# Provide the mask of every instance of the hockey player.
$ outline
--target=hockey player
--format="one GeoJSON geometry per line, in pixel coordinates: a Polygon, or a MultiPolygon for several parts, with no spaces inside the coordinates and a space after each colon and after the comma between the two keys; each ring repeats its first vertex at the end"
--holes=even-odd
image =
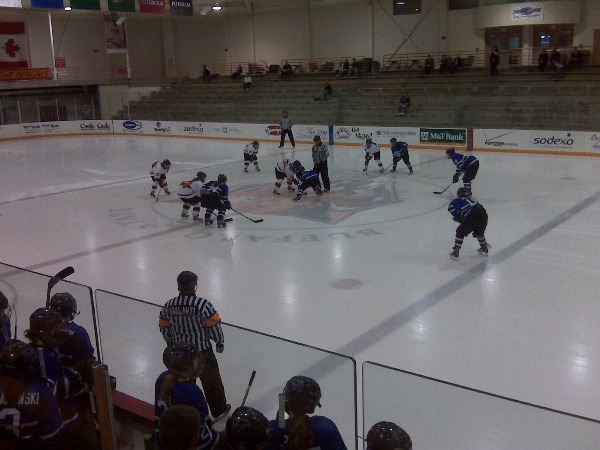
{"type": "Polygon", "coordinates": [[[11,316],[11,309],[8,300],[4,294],[0,290],[0,352],[11,337],[11,324],[10,320],[11,316]]]}
{"type": "Polygon", "coordinates": [[[461,172],[464,173],[463,178],[463,185],[469,195],[472,195],[472,180],[474,180],[477,174],[479,166],[479,161],[474,155],[464,155],[456,152],[454,148],[451,147],[446,150],[446,157],[452,160],[456,167],[456,171],[453,177],[452,182],[456,184],[459,180],[461,172]]]}
{"type": "MultiPolygon", "coordinates": [[[[201,414],[201,425],[197,449],[211,449],[215,445],[218,435],[213,428],[213,424],[210,418],[209,408],[203,392],[196,384],[196,378],[200,376],[204,369],[205,363],[203,354],[192,344],[175,344],[167,347],[163,353],[163,363],[168,370],[162,373],[157,379],[155,385],[155,406],[156,434],[158,439],[159,432],[158,425],[162,414],[169,408],[176,405],[187,405],[193,407],[201,414]]],[[[160,448],[160,439],[158,442],[160,448]]]]}
{"type": "Polygon", "coordinates": [[[375,143],[370,138],[366,140],[364,149],[366,153],[365,156],[365,164],[363,169],[363,173],[367,171],[368,165],[371,159],[375,159],[375,160],[379,167],[379,172],[382,173],[384,172],[384,167],[380,160],[381,155],[379,146],[375,143]]]}
{"type": "Polygon", "coordinates": [[[413,169],[409,159],[408,144],[402,141],[396,141],[398,140],[395,138],[390,139],[391,149],[393,157],[393,166],[391,172],[396,172],[397,167],[397,163],[402,159],[404,163],[409,170],[409,174],[413,174],[413,169]]]}
{"type": "Polygon", "coordinates": [[[35,368],[37,376],[45,380],[51,390],[57,398],[65,429],[72,429],[79,425],[78,414],[70,397],[69,383],[65,375],[59,352],[57,348],[60,340],[64,338],[64,326],[60,313],[44,308],[39,308],[32,313],[29,319],[29,329],[25,330],[25,335],[38,355],[35,368]]]}
{"type": "Polygon", "coordinates": [[[305,169],[297,159],[292,165],[292,170],[298,183],[297,194],[293,201],[297,201],[301,200],[305,190],[309,187],[312,187],[314,191],[318,196],[323,194],[319,177],[315,172],[311,170],[307,171],[305,169]]]}
{"type": "Polygon", "coordinates": [[[171,166],[170,160],[166,159],[161,162],[159,161],[154,162],[151,169],[150,174],[153,182],[152,189],[150,196],[155,197],[155,193],[156,189],[160,186],[168,196],[170,192],[167,187],[166,174],[169,170],[171,166]]]}
{"type": "Polygon", "coordinates": [[[193,205],[193,221],[201,221],[200,215],[201,205],[198,205],[201,203],[202,189],[206,179],[206,174],[200,170],[193,180],[181,182],[177,190],[177,194],[184,203],[181,214],[181,218],[185,219],[189,217],[189,210],[193,205]]]}
{"type": "Polygon", "coordinates": [[[330,450],[347,450],[336,424],[329,418],[322,416],[307,416],[314,413],[316,407],[320,405],[321,392],[320,387],[314,379],[304,376],[294,376],[287,382],[283,393],[285,401],[285,412],[289,415],[289,419],[285,420],[285,427],[282,431],[277,420],[270,421],[272,433],[270,449],[281,449],[281,442],[285,442],[285,449],[305,449],[318,448],[330,450]]]}
{"type": "Polygon", "coordinates": [[[205,225],[210,225],[213,223],[212,216],[215,209],[217,210],[217,225],[219,228],[227,226],[224,217],[226,210],[231,210],[231,204],[228,198],[229,189],[226,183],[228,178],[223,174],[219,174],[217,181],[211,181],[203,185],[202,190],[202,206],[206,206],[205,219],[205,225]]]}
{"type": "Polygon", "coordinates": [[[62,419],[56,399],[46,384],[36,376],[37,353],[33,347],[19,340],[10,340],[0,354],[0,409],[2,419],[0,423],[0,442],[8,448],[47,450],[58,450],[64,448],[61,443],[62,419]]]}
{"type": "Polygon", "coordinates": [[[280,189],[284,179],[287,180],[288,190],[293,191],[296,189],[291,185],[295,182],[294,173],[291,167],[289,159],[283,159],[280,161],[278,161],[275,167],[275,173],[276,179],[275,186],[273,192],[274,195],[280,195],[280,189]]]}
{"type": "Polygon", "coordinates": [[[449,204],[448,209],[454,221],[460,223],[456,230],[454,247],[450,255],[453,260],[458,260],[461,247],[465,236],[471,233],[478,240],[480,247],[477,251],[481,256],[488,256],[488,245],[484,234],[487,226],[488,219],[488,215],[484,207],[471,197],[465,188],[462,187],[457,190],[457,197],[449,204]]]}
{"type": "Polygon", "coordinates": [[[367,444],[367,450],[412,450],[412,441],[407,432],[393,422],[382,421],[374,424],[368,432],[366,440],[367,444]]]}
{"type": "Polygon", "coordinates": [[[250,407],[243,406],[236,409],[227,421],[224,433],[220,435],[218,450],[267,450],[272,433],[270,422],[262,413],[255,409],[250,407]]]}
{"type": "Polygon", "coordinates": [[[244,151],[244,172],[248,173],[248,170],[250,163],[253,163],[256,171],[260,171],[258,164],[257,155],[259,148],[259,142],[255,140],[251,143],[245,146],[244,151]]]}

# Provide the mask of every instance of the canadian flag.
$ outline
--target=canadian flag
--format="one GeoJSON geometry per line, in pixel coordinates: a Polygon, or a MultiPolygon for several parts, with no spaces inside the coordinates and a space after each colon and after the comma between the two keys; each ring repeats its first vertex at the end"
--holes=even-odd
{"type": "Polygon", "coordinates": [[[25,27],[25,22],[0,22],[0,69],[16,69],[29,67],[28,56],[27,37],[25,27]]]}

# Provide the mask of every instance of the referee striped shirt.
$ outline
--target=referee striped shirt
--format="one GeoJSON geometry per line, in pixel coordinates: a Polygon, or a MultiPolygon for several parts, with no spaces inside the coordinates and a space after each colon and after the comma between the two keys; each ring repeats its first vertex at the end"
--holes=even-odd
{"type": "Polygon", "coordinates": [[[315,163],[319,163],[327,161],[329,157],[329,152],[327,147],[325,144],[321,143],[322,144],[314,144],[312,147],[312,158],[315,163]]]}
{"type": "Polygon", "coordinates": [[[220,316],[208,299],[198,297],[194,294],[182,294],[168,301],[163,307],[160,313],[159,324],[160,330],[168,345],[183,343],[193,344],[201,351],[212,350],[211,339],[219,347],[224,345],[224,337],[222,329],[220,316]]]}

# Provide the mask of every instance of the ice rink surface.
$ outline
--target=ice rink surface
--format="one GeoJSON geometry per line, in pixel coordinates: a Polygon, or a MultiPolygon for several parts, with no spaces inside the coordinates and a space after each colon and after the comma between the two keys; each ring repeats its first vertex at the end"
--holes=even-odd
{"type": "MultiPolygon", "coordinates": [[[[211,300],[225,322],[352,356],[360,363],[368,360],[481,390],[600,420],[600,182],[600,158],[489,153],[475,153],[482,163],[473,187],[473,195],[489,212],[489,224],[486,235],[492,246],[489,258],[478,256],[476,239],[466,237],[459,262],[449,259],[456,227],[446,209],[459,183],[440,196],[432,193],[450,184],[455,167],[439,150],[410,150],[415,174],[411,176],[401,161],[396,173],[379,174],[373,160],[365,176],[362,148],[331,146],[330,171],[332,191],[319,198],[311,191],[297,204],[283,185],[280,198],[273,196],[274,166],[281,154],[275,143],[262,143],[259,155],[261,172],[243,173],[242,142],[135,137],[88,137],[7,141],[1,144],[2,188],[0,195],[0,261],[50,275],[70,264],[77,270],[70,280],[161,305],[176,293],[176,275],[188,269],[199,274],[199,294],[211,300]],[[175,193],[178,183],[193,178],[199,169],[215,180],[219,173],[227,174],[233,208],[263,222],[256,224],[231,211],[226,214],[234,219],[224,230],[180,219],[181,202],[175,193]],[[152,162],[168,157],[173,163],[168,179],[173,195],[149,198],[151,183],[148,173],[152,162]]],[[[309,144],[297,144],[295,157],[312,169],[309,144]]],[[[384,166],[392,163],[388,142],[380,142],[384,166]]],[[[291,157],[289,143],[284,149],[291,157]]]]}

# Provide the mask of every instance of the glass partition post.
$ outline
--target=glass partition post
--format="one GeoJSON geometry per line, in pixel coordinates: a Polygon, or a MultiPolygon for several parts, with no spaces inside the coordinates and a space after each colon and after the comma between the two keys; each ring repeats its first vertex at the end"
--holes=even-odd
{"type": "MultiPolygon", "coordinates": [[[[352,358],[250,330],[223,323],[222,327],[225,338],[223,354],[216,354],[228,402],[234,409],[241,404],[252,372],[256,369],[256,375],[245,405],[259,409],[268,419],[275,419],[278,406],[278,394],[282,392],[287,380],[295,375],[305,375],[314,378],[321,387],[322,397],[320,401],[322,408],[316,410],[315,414],[328,417],[335,422],[348,448],[356,448],[357,425],[356,412],[356,364],[352,358]]],[[[96,289],[96,303],[104,361],[110,368],[112,374],[117,377],[119,390],[149,404],[154,404],[154,387],[157,377],[166,369],[162,362],[162,354],[166,345],[158,325],[161,306],[96,289]]]]}
{"type": "Polygon", "coordinates": [[[95,105],[93,96],[91,96],[91,100],[92,116],[93,120],[96,120],[95,105]]]}
{"type": "Polygon", "coordinates": [[[19,123],[23,123],[22,120],[21,109],[20,104],[20,100],[17,100],[17,105],[18,113],[19,123]]]}
{"type": "Polygon", "coordinates": [[[59,98],[55,97],[55,101],[56,115],[56,119],[57,121],[60,120],[59,108],[58,103],[58,99],[59,98]]]}
{"type": "Polygon", "coordinates": [[[41,116],[40,111],[39,100],[40,99],[36,98],[36,103],[37,117],[37,121],[40,122],[41,122],[41,116]]]}
{"type": "Polygon", "coordinates": [[[77,98],[75,97],[74,97],[74,104],[75,116],[75,120],[78,120],[77,102],[77,98]]]}
{"type": "Polygon", "coordinates": [[[0,124],[4,124],[5,122],[5,120],[3,112],[3,106],[1,101],[0,103],[0,124]]]}
{"type": "Polygon", "coordinates": [[[410,435],[415,449],[440,449],[449,450],[482,449],[489,450],[524,449],[536,450],[597,449],[600,441],[600,421],[585,418],[503,397],[435,379],[365,361],[363,365],[363,433],[367,433],[371,426],[380,421],[391,421],[403,428],[410,435]]]}

